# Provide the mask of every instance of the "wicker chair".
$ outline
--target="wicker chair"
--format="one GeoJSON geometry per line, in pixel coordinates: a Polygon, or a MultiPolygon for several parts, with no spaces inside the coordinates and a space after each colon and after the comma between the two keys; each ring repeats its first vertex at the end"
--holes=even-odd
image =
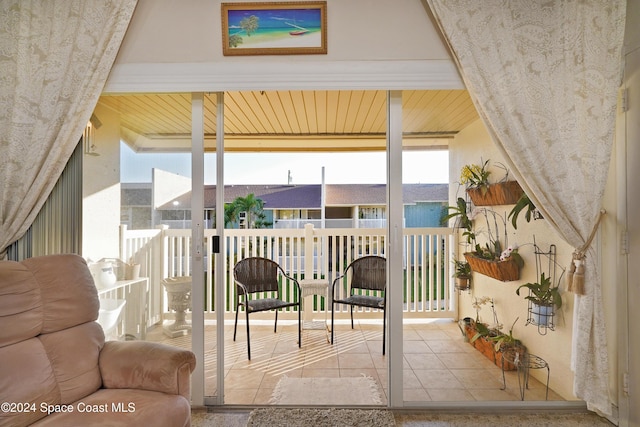
{"type": "Polygon", "coordinates": [[[237,288],[235,303],[236,314],[234,328],[234,342],[236,338],[238,315],[240,306],[244,307],[246,319],[248,360],[251,360],[250,339],[249,314],[256,312],[275,310],[274,334],[276,332],[277,324],[278,309],[289,307],[297,307],[298,315],[298,343],[301,348],[301,310],[300,287],[297,280],[287,275],[277,263],[269,259],[258,257],[250,257],[239,261],[234,268],[234,278],[237,288]],[[284,301],[281,297],[279,282],[279,275],[294,282],[295,286],[294,302],[284,301]]]}
{"type": "Polygon", "coordinates": [[[334,313],[336,304],[345,304],[350,306],[352,330],[354,328],[353,317],[353,307],[356,306],[380,309],[383,311],[383,343],[382,354],[385,355],[386,315],[386,258],[378,256],[366,256],[354,260],[345,270],[342,274],[335,278],[333,282],[331,299],[332,303],[331,326],[331,342],[333,345],[334,339],[334,313]],[[341,282],[343,285],[342,293],[336,293],[336,286],[341,282]]]}

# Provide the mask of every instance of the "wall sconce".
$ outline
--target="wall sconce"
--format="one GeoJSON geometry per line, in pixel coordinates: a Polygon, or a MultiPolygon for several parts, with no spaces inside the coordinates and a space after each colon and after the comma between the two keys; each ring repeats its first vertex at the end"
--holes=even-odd
{"type": "Polygon", "coordinates": [[[94,130],[98,128],[103,124],[101,122],[93,113],[85,128],[83,132],[84,153],[88,155],[99,156],[100,154],[96,152],[96,147],[94,141],[94,130]]]}

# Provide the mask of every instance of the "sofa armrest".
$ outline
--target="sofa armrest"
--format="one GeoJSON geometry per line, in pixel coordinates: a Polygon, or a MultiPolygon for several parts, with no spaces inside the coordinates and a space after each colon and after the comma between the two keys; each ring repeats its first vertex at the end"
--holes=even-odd
{"type": "Polygon", "coordinates": [[[158,343],[138,341],[107,341],[104,346],[99,357],[99,366],[104,388],[139,389],[182,395],[190,401],[190,384],[191,376],[196,364],[195,355],[190,351],[158,343]]]}

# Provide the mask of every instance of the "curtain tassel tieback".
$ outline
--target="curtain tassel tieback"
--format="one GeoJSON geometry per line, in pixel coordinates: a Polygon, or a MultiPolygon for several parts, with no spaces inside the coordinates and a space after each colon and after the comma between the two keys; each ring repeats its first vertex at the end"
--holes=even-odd
{"type": "Polygon", "coordinates": [[[567,276],[567,287],[568,291],[579,295],[585,295],[585,266],[586,252],[592,242],[600,223],[600,221],[606,212],[603,208],[601,211],[589,237],[583,246],[579,249],[574,251],[573,254],[572,259],[567,276]]]}

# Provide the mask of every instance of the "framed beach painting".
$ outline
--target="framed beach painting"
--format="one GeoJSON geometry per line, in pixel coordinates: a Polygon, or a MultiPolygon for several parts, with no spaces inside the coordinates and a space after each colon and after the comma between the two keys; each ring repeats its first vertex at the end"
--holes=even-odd
{"type": "Polygon", "coordinates": [[[326,17],[326,1],[295,2],[238,3],[222,3],[221,7],[222,17],[222,32],[223,52],[224,56],[243,55],[278,55],[301,54],[327,54],[326,17]]]}

